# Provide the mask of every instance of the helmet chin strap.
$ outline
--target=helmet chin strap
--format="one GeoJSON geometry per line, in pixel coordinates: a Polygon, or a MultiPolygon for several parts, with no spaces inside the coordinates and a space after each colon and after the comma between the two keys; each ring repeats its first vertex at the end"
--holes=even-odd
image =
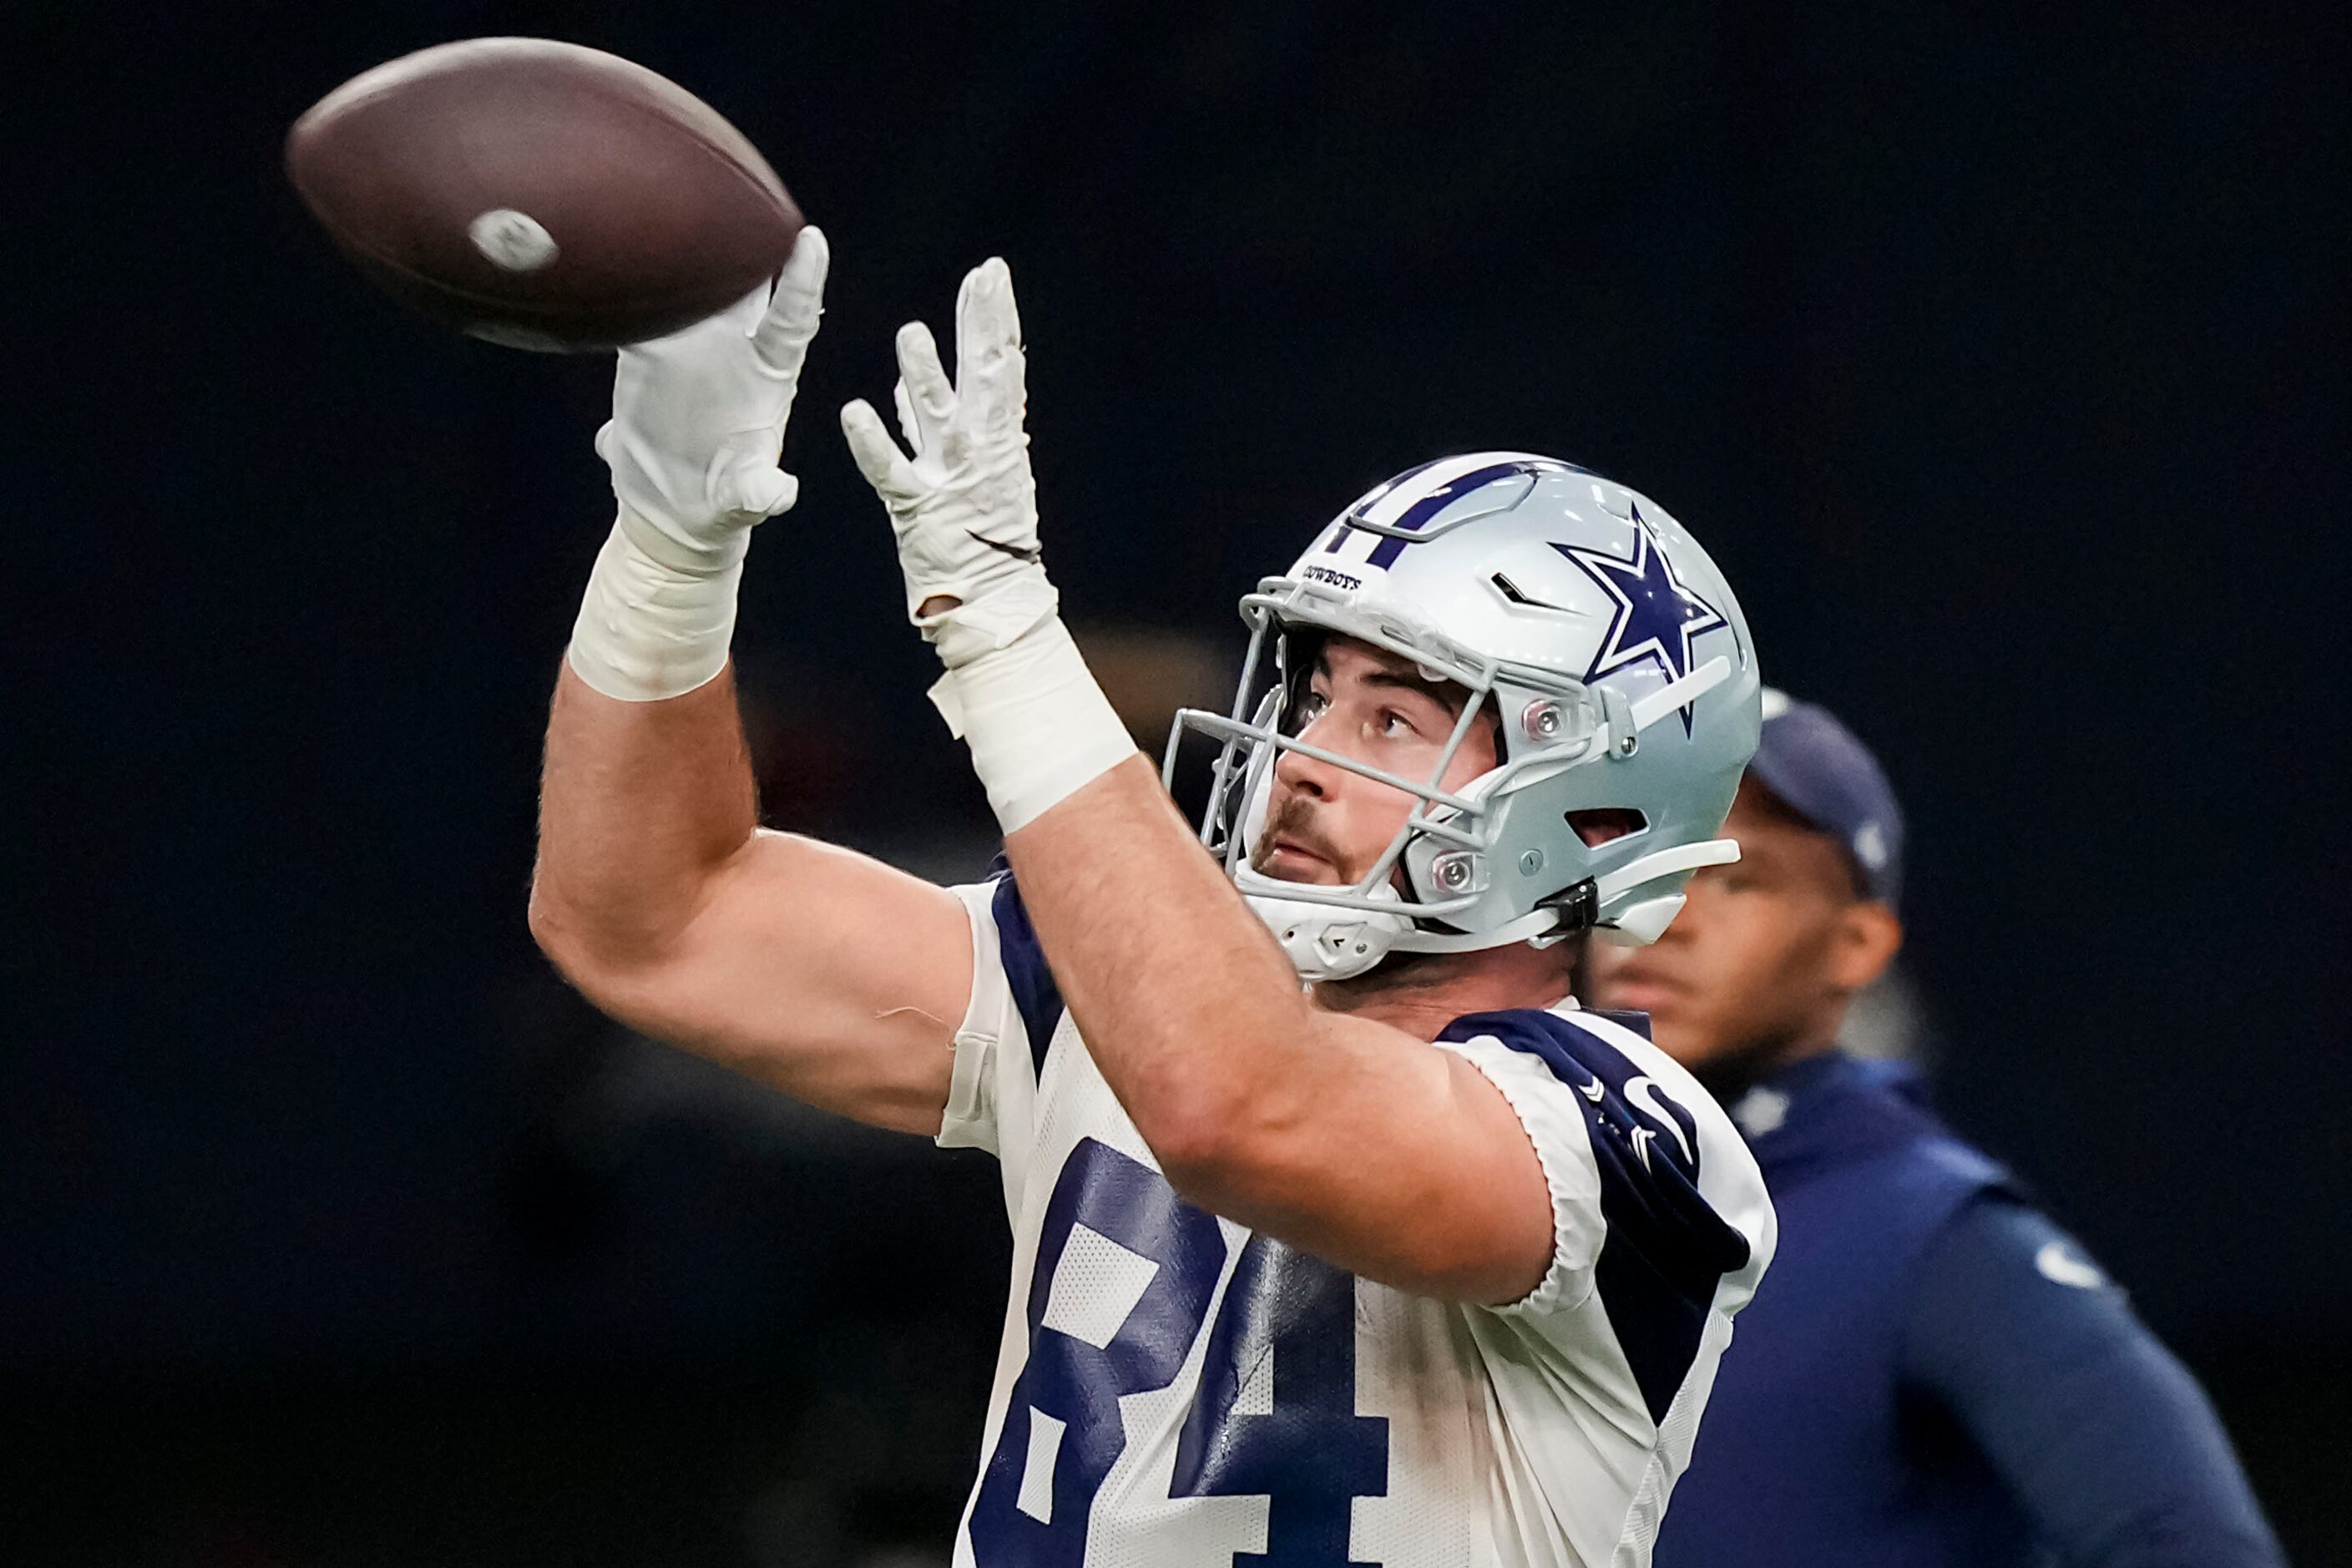
{"type": "MultiPolygon", "coordinates": [[[[1655,851],[1593,879],[1594,904],[1604,908],[1610,900],[1651,881],[1703,867],[1736,863],[1740,849],[1735,840],[1717,839],[1655,851]]],[[[1573,934],[1559,930],[1560,910],[1543,907],[1486,932],[1443,933],[1411,928],[1391,943],[1395,951],[1423,952],[1472,952],[1573,934]]],[[[1645,945],[1656,940],[1685,900],[1679,892],[1626,905],[1597,931],[1606,940],[1623,945],[1645,945]]]]}
{"type": "MultiPolygon", "coordinates": [[[[1249,905],[1267,925],[1302,978],[1309,984],[1350,979],[1368,972],[1392,952],[1439,953],[1476,952],[1562,936],[1559,910],[1541,908],[1487,931],[1454,933],[1422,931],[1404,912],[1401,900],[1397,914],[1353,910],[1283,896],[1283,883],[1244,867],[1235,880],[1249,905]]],[[[1734,839],[1717,839],[1668,847],[1643,856],[1593,879],[1593,903],[1601,908],[1618,896],[1669,876],[1738,860],[1740,849],[1734,839]]],[[[1594,934],[1614,945],[1641,946],[1657,940],[1685,901],[1679,891],[1624,905],[1594,934]]],[[[1373,896],[1395,900],[1393,888],[1373,896]]]]}
{"type": "Polygon", "coordinates": [[[1412,928],[1392,944],[1395,951],[1435,953],[1474,952],[1538,941],[1555,934],[1559,918],[1557,910],[1538,909],[1490,931],[1478,932],[1435,932],[1412,928]]]}
{"type": "Polygon", "coordinates": [[[1244,868],[1236,873],[1236,883],[1252,910],[1266,923],[1303,979],[1309,984],[1354,978],[1370,971],[1392,952],[1440,953],[1486,951],[1559,935],[1559,911],[1541,908],[1488,931],[1447,933],[1425,931],[1407,915],[1392,887],[1371,896],[1398,903],[1397,913],[1357,911],[1282,895],[1282,883],[1244,868]]]}

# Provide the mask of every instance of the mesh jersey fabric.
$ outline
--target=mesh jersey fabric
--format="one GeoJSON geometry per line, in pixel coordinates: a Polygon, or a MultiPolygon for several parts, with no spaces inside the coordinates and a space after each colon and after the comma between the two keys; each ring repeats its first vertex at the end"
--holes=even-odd
{"type": "Polygon", "coordinates": [[[1488,1013],[1458,1019],[1435,1044],[1467,1058],[1507,1097],[1538,1155],[1554,1204],[1555,1258],[1529,1297],[1496,1309],[1419,1298],[1355,1276],[1183,1202],[1167,1184],[1067,1017],[1010,878],[957,889],[973,921],[975,978],[940,1142],[996,1154],[1014,1239],[1008,1304],[977,1479],[954,1545],[958,1568],[1064,1563],[1072,1568],[1228,1568],[1228,1564],[1642,1568],[1693,1441],[1733,1321],[1769,1262],[1776,1229],[1763,1182],[1731,1122],[1691,1078],[1628,1027],[1574,1009],[1488,1013]]]}

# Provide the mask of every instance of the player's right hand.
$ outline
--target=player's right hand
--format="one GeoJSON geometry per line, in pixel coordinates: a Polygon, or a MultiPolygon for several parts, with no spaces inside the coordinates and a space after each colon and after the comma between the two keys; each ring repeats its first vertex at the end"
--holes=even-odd
{"type": "Polygon", "coordinates": [[[724,571],[742,560],[751,525],[788,510],[797,499],[798,480],[778,468],[782,435],[806,350],[818,327],[830,250],[823,232],[812,226],[803,230],[771,294],[764,285],[728,310],[672,335],[619,350],[612,418],[597,434],[595,448],[611,468],[622,531],[648,557],[672,569],[698,573],[724,571]]]}

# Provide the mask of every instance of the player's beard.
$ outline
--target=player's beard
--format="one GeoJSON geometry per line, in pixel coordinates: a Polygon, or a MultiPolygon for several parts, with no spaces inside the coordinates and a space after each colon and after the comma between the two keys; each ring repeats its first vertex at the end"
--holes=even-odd
{"type": "Polygon", "coordinates": [[[1354,879],[1348,876],[1346,859],[1320,831],[1315,820],[1318,807],[1305,795],[1291,795],[1272,808],[1257,837],[1249,859],[1252,868],[1262,876],[1280,879],[1280,874],[1268,866],[1276,838],[1283,838],[1329,865],[1342,886],[1350,885],[1354,879]]]}

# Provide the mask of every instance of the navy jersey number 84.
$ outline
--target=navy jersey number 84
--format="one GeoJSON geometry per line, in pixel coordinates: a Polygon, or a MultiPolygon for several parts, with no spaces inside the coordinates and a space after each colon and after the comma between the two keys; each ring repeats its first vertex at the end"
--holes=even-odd
{"type": "Polygon", "coordinates": [[[1456,1021],[1432,1047],[1461,1054],[1505,1095],[1542,1162],[1556,1209],[1554,1264],[1528,1298],[1496,1308],[1414,1297],[1346,1272],[1183,1202],[1160,1173],[1068,1018],[1009,880],[958,890],[973,916],[976,973],[940,1141],[997,1154],[1014,1234],[1013,1282],[980,1473],[955,1549],[956,1568],[1475,1568],[1641,1563],[1687,1456],[1715,1363],[1772,1249],[1771,1211],[1752,1159],[1722,1112],[1687,1074],[1629,1029],[1572,1011],[1477,1014],[1456,1021]]]}
{"type": "MultiPolygon", "coordinates": [[[[1047,1207],[1028,1300],[1031,1350],[972,1509],[969,1532],[978,1564],[1083,1565],[1094,1496],[1127,1446],[1118,1400],[1172,1384],[1191,1352],[1227,1256],[1216,1218],[1180,1199],[1158,1172],[1089,1137],[1070,1153],[1047,1207]],[[1099,1237],[1157,1265],[1149,1286],[1107,1343],[1093,1344],[1046,1322],[1051,1288],[1074,1234],[1099,1237]],[[1044,1509],[1021,1495],[1033,1448],[1047,1447],[1051,1492],[1044,1509]]],[[[1244,1242],[1210,1336],[1195,1396],[1179,1440],[1171,1496],[1259,1495],[1268,1499],[1267,1551],[1234,1558],[1318,1568],[1347,1565],[1351,1499],[1386,1490],[1387,1421],[1356,1414],[1354,1277],[1261,1236],[1244,1242]],[[1244,1386],[1263,1368],[1271,1374],[1272,1410],[1255,1415],[1239,1410],[1244,1386]]]]}

